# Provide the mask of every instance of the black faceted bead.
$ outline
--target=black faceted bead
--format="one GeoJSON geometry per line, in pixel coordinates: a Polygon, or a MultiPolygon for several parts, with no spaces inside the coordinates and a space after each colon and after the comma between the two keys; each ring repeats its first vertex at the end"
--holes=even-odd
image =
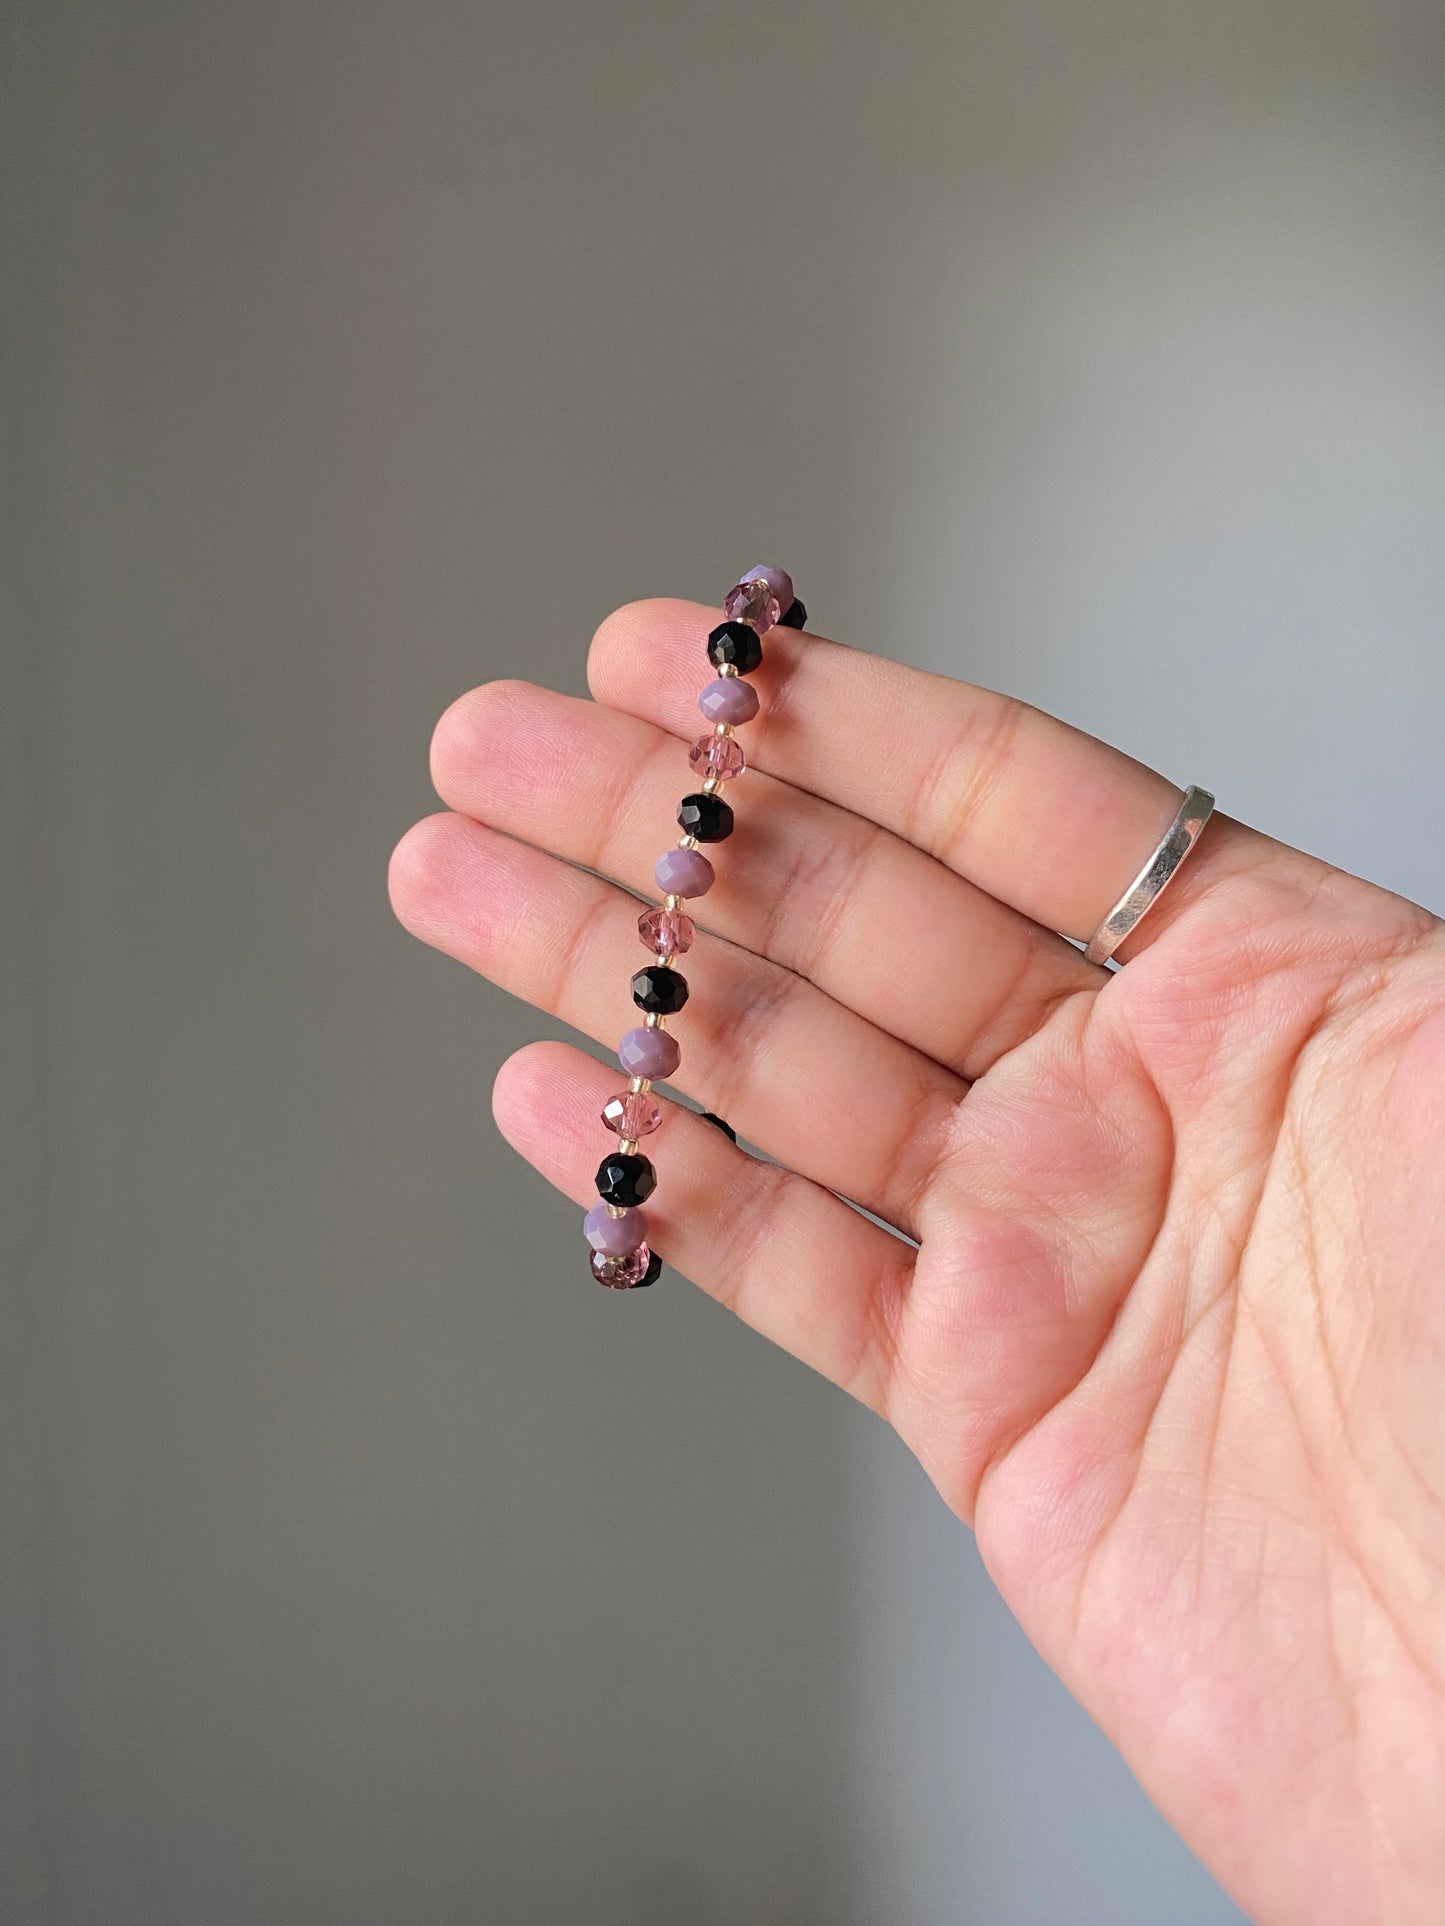
{"type": "Polygon", "coordinates": [[[644,1274],[632,1288],[643,1288],[653,1285],[657,1280],[662,1268],[662,1260],[656,1251],[650,1251],[648,1265],[644,1274]]]}
{"type": "Polygon", "coordinates": [[[652,965],[639,970],[630,981],[634,1002],[648,1014],[671,1015],[682,1009],[688,999],[689,989],[685,979],[678,971],[663,965],[652,965]]]}
{"type": "Polygon", "coordinates": [[[632,1207],[642,1204],[656,1187],[656,1172],[649,1159],[638,1154],[617,1152],[606,1157],[598,1168],[595,1185],[603,1202],[621,1207],[632,1207]]]}
{"type": "Polygon", "coordinates": [[[809,617],[805,606],[800,598],[796,598],[780,618],[778,626],[783,626],[798,630],[805,629],[809,617]]]}
{"type": "Polygon", "coordinates": [[[719,842],[731,835],[734,827],[734,815],[730,806],[720,796],[696,793],[684,797],[678,807],[677,822],[682,829],[701,843],[719,842]]]}
{"type": "Polygon", "coordinates": [[[732,665],[740,675],[748,674],[760,667],[763,657],[761,640],[752,627],[742,621],[727,621],[713,630],[708,638],[708,654],[717,668],[732,665]]]}

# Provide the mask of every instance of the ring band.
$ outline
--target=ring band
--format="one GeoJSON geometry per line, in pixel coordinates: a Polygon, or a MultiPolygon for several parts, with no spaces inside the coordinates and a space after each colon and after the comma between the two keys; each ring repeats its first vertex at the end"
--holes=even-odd
{"type": "Polygon", "coordinates": [[[1084,951],[1085,960],[1100,965],[1109,959],[1157,901],[1195,845],[1214,808],[1215,796],[1193,785],[1186,792],[1175,818],[1133,883],[1099,927],[1084,951]]]}

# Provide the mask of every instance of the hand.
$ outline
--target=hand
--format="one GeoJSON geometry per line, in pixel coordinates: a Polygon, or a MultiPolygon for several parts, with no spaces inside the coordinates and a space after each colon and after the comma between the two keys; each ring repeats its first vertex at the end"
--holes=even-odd
{"type": "MultiPolygon", "coordinates": [[[[1445,1918],[1445,926],[1423,910],[1219,816],[1109,974],[1059,937],[1087,938],[1163,834],[1179,791],[1129,759],[1015,701],[778,629],[757,677],[763,713],[743,734],[753,768],[728,792],[739,813],[689,957],[679,1086],[778,1162],[762,1163],[680,1108],[648,1144],[661,1178],[647,1212],[665,1260],[890,1420],[979,1542],[995,1581],[1043,1655],[1095,1716],[1183,1836],[1262,1926],[1405,1926],[1445,1918]],[[916,1250],[840,1202],[846,1196],[917,1242],[916,1250]]],[[[392,863],[396,912],[415,933],[610,1046],[630,1023],[638,902],[578,863],[651,894],[651,860],[672,842],[714,611],[656,600],[610,617],[591,651],[592,705],[515,682],[477,689],[446,713],[434,738],[434,780],[450,810],[412,829],[392,863]]],[[[597,1115],[621,1074],[564,1045],[536,1044],[502,1066],[494,1109],[510,1142],[580,1205],[608,1141],[597,1115]]]]}

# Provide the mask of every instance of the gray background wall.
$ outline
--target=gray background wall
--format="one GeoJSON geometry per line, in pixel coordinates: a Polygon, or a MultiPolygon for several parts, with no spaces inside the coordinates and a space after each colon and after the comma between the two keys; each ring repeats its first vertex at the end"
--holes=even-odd
{"type": "Polygon", "coordinates": [[[714,595],[760,554],[786,562],[833,633],[1013,689],[1218,792],[1231,810],[1445,909],[1441,489],[1445,18],[1436,5],[1259,0],[1175,7],[1088,0],[745,4],[23,0],[4,9],[4,895],[7,1146],[0,1419],[6,1708],[0,1722],[0,1913],[11,1926],[557,1926],[1209,1926],[1236,1917],[1011,1627],[961,1531],[883,1430],[676,1280],[635,1304],[606,1301],[582,1275],[574,1214],[499,1144],[486,1108],[493,1066],[546,1023],[401,934],[382,894],[390,843],[425,808],[429,724],[471,682],[517,672],[581,690],[587,636],[610,606],[646,592],[714,595]]]}

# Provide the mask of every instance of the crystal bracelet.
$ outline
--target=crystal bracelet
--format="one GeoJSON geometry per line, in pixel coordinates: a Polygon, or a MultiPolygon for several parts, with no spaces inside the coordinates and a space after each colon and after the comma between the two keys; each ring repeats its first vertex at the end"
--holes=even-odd
{"type": "MultiPolygon", "coordinates": [[[[664,1113],[652,1093],[653,1080],[671,1078],[680,1061],[680,1046],[665,1024],[688,1002],[688,984],[673,963],[691,947],[697,932],[684,904],[711,888],[716,872],[698,845],[724,841],[734,830],[734,811],[718,792],[747,766],[735,729],[758,714],[758,693],[745,679],[762,664],[762,637],[776,625],[802,629],[808,617],[786,571],[762,565],[745,574],[724,600],[724,620],[708,636],[707,653],[718,674],[700,693],[697,705],[713,729],[690,744],[689,761],[703,779],[699,790],[684,797],[678,807],[679,843],[657,859],[654,874],[665,901],[639,916],[638,936],[656,960],[632,976],[631,992],[645,1022],[622,1036],[617,1055],[631,1082],[609,1099],[600,1116],[621,1142],[599,1165],[595,1180],[600,1200],[583,1219],[593,1277],[609,1289],[629,1289],[652,1285],[661,1270],[661,1259],[650,1247],[643,1205],[655,1188],[657,1173],[638,1143],[659,1128],[664,1113]]],[[[731,1136],[729,1127],[704,1112],[731,1136]]]]}

